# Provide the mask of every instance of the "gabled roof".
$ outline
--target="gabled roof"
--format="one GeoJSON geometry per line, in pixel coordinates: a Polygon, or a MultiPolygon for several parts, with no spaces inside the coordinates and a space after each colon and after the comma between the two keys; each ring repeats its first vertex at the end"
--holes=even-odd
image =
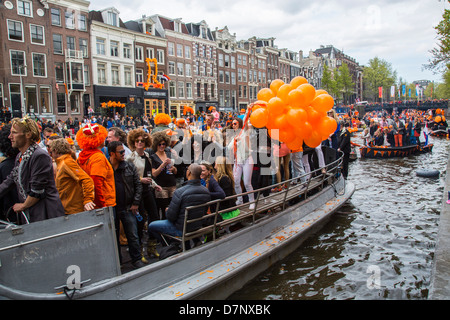
{"type": "MultiPolygon", "coordinates": [[[[107,23],[103,20],[102,13],[101,11],[90,11],[88,15],[89,20],[94,21],[96,21],[101,22],[106,24],[107,23]]],[[[125,24],[123,22],[119,16],[119,27],[124,28],[126,28],[125,24]]]]}
{"type": "MultiPolygon", "coordinates": [[[[186,26],[188,30],[191,35],[197,37],[202,38],[200,30],[201,30],[202,22],[198,23],[190,23],[186,24],[186,26]]],[[[206,36],[206,40],[214,41],[214,37],[212,35],[210,28],[207,28],[206,36]]]]}
{"type": "MultiPolygon", "coordinates": [[[[163,29],[168,30],[170,30],[175,31],[174,24],[175,19],[171,19],[158,15],[154,15],[160,20],[161,26],[162,24],[163,29]]],[[[185,34],[189,34],[189,32],[185,24],[186,23],[184,23],[180,21],[181,25],[181,33],[185,34]]]]}

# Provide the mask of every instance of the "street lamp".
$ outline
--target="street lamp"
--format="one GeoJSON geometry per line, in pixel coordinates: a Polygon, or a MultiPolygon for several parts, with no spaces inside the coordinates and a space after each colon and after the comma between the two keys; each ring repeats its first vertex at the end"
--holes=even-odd
{"type": "Polygon", "coordinates": [[[22,117],[26,115],[26,99],[24,95],[23,82],[22,78],[23,76],[23,71],[26,70],[27,65],[23,65],[19,67],[21,68],[20,76],[20,85],[21,97],[21,101],[22,117]]]}

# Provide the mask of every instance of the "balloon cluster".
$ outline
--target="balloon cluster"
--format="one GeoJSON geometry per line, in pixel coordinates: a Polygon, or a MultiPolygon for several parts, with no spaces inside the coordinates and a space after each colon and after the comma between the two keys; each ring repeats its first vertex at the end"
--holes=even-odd
{"type": "Polygon", "coordinates": [[[251,124],[257,128],[267,127],[270,137],[284,143],[292,150],[301,150],[304,142],[309,147],[314,148],[320,145],[322,141],[328,138],[330,134],[334,133],[337,128],[337,123],[335,119],[327,116],[327,112],[334,106],[334,99],[324,90],[317,90],[303,77],[300,76],[293,78],[289,84],[279,79],[271,81],[270,88],[264,88],[259,91],[257,95],[258,101],[255,102],[250,117],[251,124]]]}

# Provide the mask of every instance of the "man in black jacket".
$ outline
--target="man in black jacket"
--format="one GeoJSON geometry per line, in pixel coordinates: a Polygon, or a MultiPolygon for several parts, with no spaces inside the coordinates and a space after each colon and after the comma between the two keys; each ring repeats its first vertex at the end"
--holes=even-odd
{"type": "MultiPolygon", "coordinates": [[[[188,180],[179,188],[174,193],[171,202],[166,212],[167,220],[160,220],[151,222],[147,230],[157,239],[161,242],[162,240],[160,234],[168,234],[174,236],[182,236],[184,223],[185,211],[186,207],[203,204],[209,202],[211,198],[208,190],[200,184],[200,177],[202,170],[201,166],[197,164],[191,164],[186,171],[186,176],[188,180]]],[[[206,206],[191,210],[189,212],[188,220],[199,218],[207,213],[207,206],[206,206]]],[[[198,221],[193,223],[188,224],[186,232],[190,232],[194,231],[202,226],[202,221],[198,221]]]]}
{"type": "Polygon", "coordinates": [[[339,146],[337,150],[339,152],[343,151],[342,152],[344,153],[343,160],[342,169],[342,173],[344,177],[344,179],[347,179],[348,173],[349,159],[351,151],[351,134],[348,129],[350,125],[349,122],[345,122],[343,128],[344,129],[340,132],[339,141],[339,146]]]}
{"type": "MultiPolygon", "coordinates": [[[[110,161],[114,171],[114,175],[116,194],[115,219],[117,241],[119,240],[120,222],[121,220],[127,240],[130,254],[132,260],[132,264],[136,269],[144,266],[142,259],[138,234],[138,226],[137,222],[138,210],[142,194],[142,186],[139,176],[135,167],[131,162],[125,161],[125,150],[123,145],[120,141],[115,141],[110,143],[108,150],[110,157],[110,161]]],[[[121,261],[121,253],[119,248],[119,256],[121,261]]]]}

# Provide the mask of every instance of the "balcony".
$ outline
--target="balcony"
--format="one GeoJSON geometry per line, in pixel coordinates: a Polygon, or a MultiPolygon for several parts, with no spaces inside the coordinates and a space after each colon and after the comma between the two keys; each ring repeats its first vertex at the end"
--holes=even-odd
{"type": "Polygon", "coordinates": [[[78,60],[84,60],[84,58],[83,51],[79,50],[65,49],[65,55],[66,61],[71,60],[71,61],[78,60]]]}

